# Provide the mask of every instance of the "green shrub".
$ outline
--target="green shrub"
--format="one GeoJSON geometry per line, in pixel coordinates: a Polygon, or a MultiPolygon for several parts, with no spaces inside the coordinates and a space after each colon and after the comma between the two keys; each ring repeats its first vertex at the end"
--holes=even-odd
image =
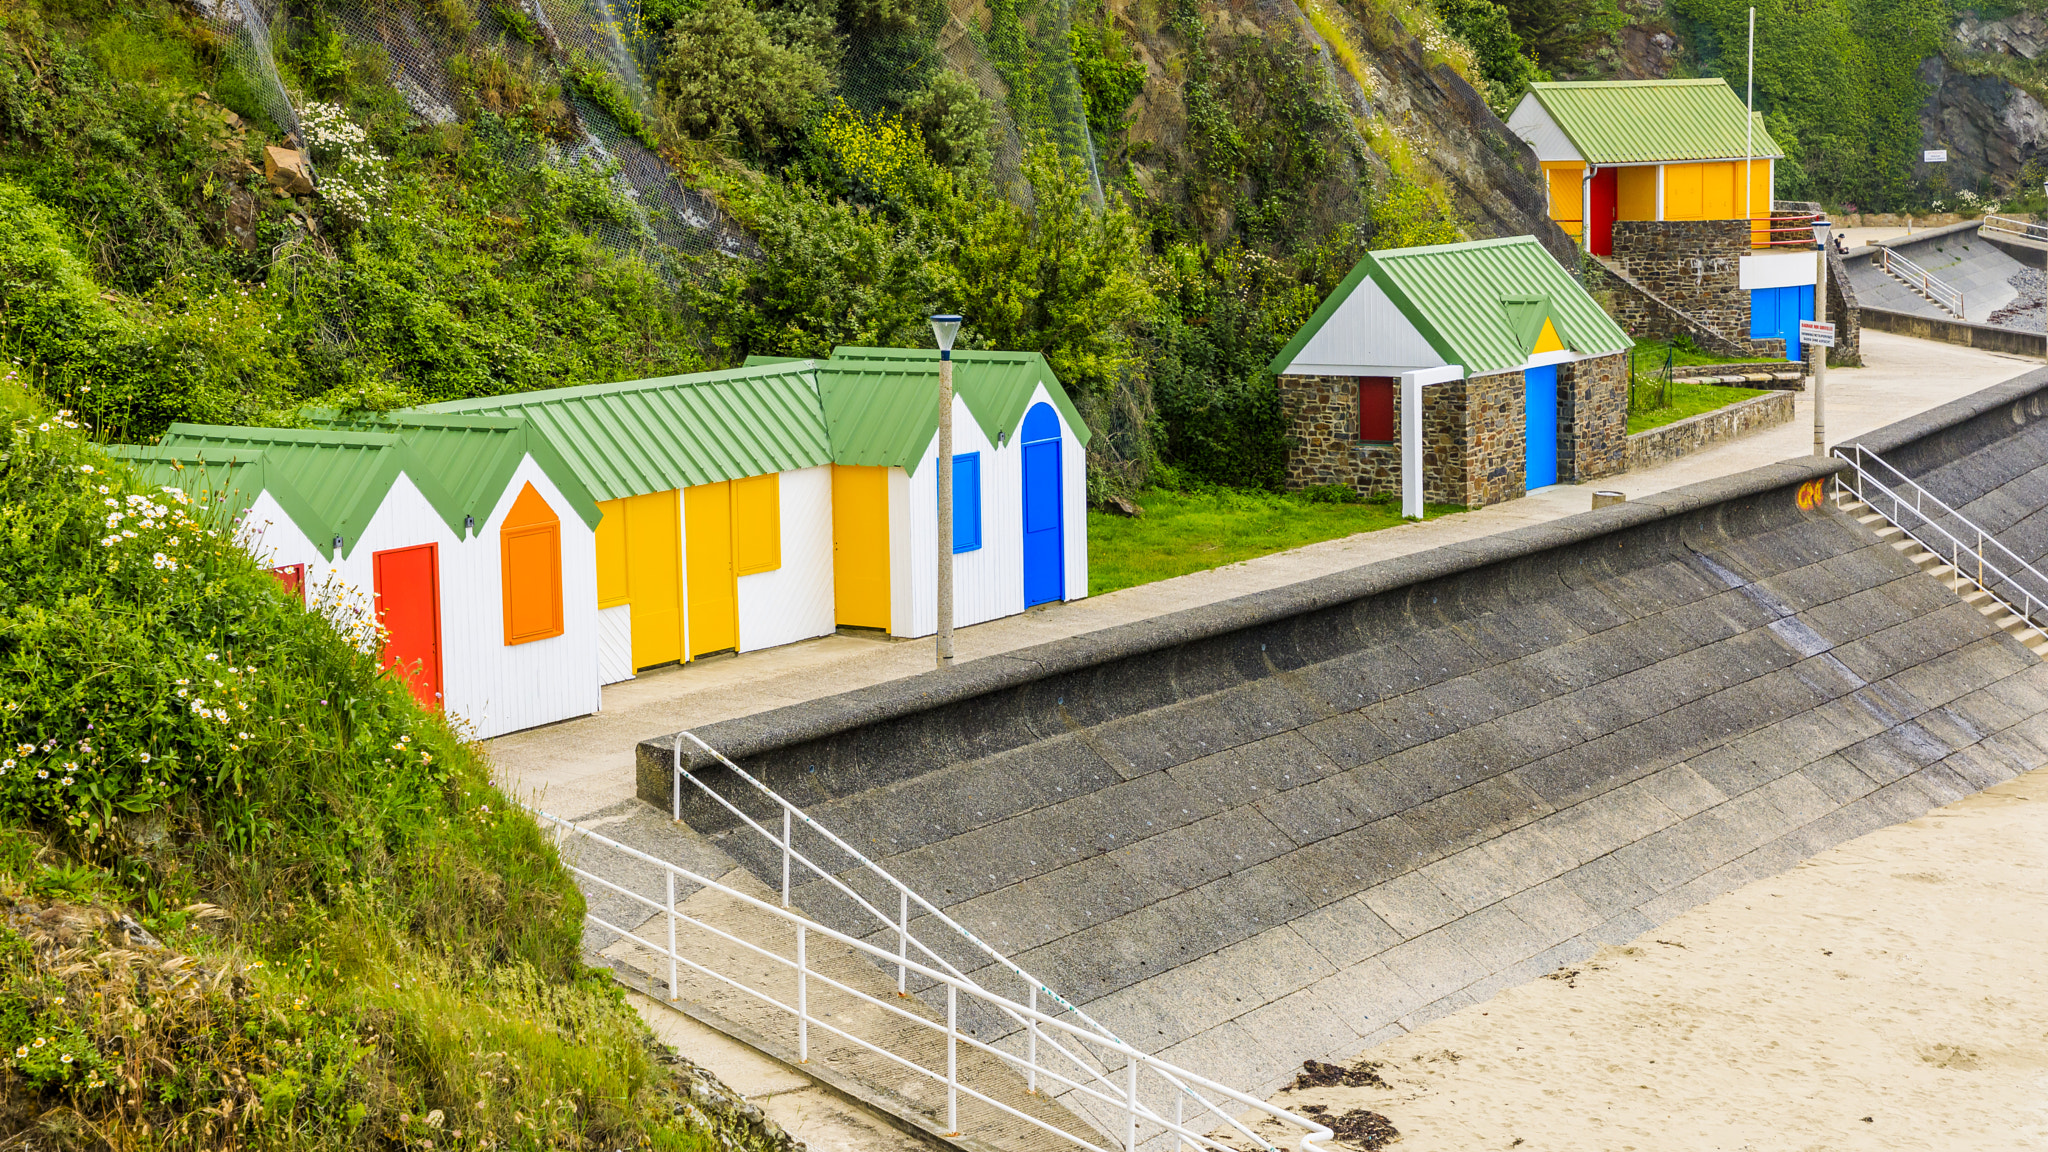
{"type": "Polygon", "coordinates": [[[367,618],[332,597],[307,610],[235,545],[196,474],[178,490],[144,490],[82,439],[82,431],[6,386],[0,389],[0,754],[0,1082],[11,1139],[46,1147],[369,1147],[436,1139],[470,1148],[708,1147],[650,1050],[646,1030],[607,979],[584,971],[579,954],[582,901],[542,832],[493,787],[485,760],[379,667],[367,618]],[[116,921],[131,908],[168,947],[158,950],[116,921]]]}
{"type": "Polygon", "coordinates": [[[816,110],[830,80],[827,70],[814,54],[777,41],[756,11],[741,0],[708,0],[699,8],[680,15],[669,31],[657,77],[667,122],[679,137],[715,141],[765,157],[791,146],[816,110]]]}
{"type": "Polygon", "coordinates": [[[651,127],[609,68],[580,54],[563,68],[564,80],[575,90],[600,108],[623,130],[651,149],[657,147],[659,143],[651,127]]]}

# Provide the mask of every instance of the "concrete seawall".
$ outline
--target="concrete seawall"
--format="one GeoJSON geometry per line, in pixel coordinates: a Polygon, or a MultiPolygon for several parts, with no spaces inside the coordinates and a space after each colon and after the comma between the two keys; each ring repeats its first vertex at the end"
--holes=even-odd
{"type": "Polygon", "coordinates": [[[2040,356],[2048,349],[2048,335],[1983,324],[1902,313],[1865,306],[1858,311],[1863,327],[1920,338],[2021,355],[2040,356]]]}
{"type": "MultiPolygon", "coordinates": [[[[1246,1090],[1270,1092],[1305,1058],[1338,1058],[1644,931],[1685,909],[1856,835],[1917,814],[2048,760],[2048,675],[2028,651],[1814,493],[1836,464],[1807,459],[1570,518],[706,728],[698,733],[1135,1044],[1246,1090]]],[[[682,816],[766,880],[780,863],[720,807],[686,797],[682,816]]],[[[641,744],[639,795],[670,807],[669,740],[641,744]]],[[[835,894],[813,883],[795,901],[825,923],[854,923],[835,894]]],[[[701,756],[686,765],[749,811],[766,811],[701,756]]]]}

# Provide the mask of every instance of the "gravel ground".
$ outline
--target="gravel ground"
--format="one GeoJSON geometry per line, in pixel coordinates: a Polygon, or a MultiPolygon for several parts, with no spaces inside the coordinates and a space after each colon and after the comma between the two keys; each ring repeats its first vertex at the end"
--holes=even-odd
{"type": "Polygon", "coordinates": [[[2016,273],[2008,281],[2020,293],[2013,302],[1993,312],[1988,318],[1989,324],[2030,331],[2044,331],[2044,321],[2048,321],[2048,281],[2048,273],[2030,268],[2016,273]]]}

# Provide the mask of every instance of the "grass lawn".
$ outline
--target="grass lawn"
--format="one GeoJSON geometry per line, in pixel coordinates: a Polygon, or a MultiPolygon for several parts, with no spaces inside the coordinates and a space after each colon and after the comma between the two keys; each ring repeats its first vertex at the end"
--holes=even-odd
{"type": "MultiPolygon", "coordinates": [[[[1146,514],[1133,518],[1088,511],[1090,576],[1089,593],[1094,595],[1224,565],[1312,543],[1402,524],[1398,502],[1335,503],[1313,502],[1291,494],[1222,490],[1191,492],[1150,489],[1135,498],[1146,514]]],[[[1463,506],[1426,504],[1426,519],[1461,511],[1463,506]]]]}
{"type": "Polygon", "coordinates": [[[1673,381],[1670,390],[1672,405],[1629,414],[1627,431],[1631,434],[1672,423],[1685,418],[1720,408],[1754,396],[1764,395],[1766,390],[1680,381],[1673,381]]]}
{"type": "Polygon", "coordinates": [[[1702,365],[1763,362],[1767,357],[1730,357],[1714,355],[1696,347],[1688,340],[1675,345],[1665,340],[1637,340],[1633,350],[1633,361],[1637,372],[1648,372],[1661,369],[1668,351],[1671,355],[1674,366],[1702,365]]]}

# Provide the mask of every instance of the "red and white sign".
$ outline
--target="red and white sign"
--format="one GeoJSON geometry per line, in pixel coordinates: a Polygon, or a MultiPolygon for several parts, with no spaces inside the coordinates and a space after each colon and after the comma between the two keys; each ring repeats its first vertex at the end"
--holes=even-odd
{"type": "Polygon", "coordinates": [[[1799,325],[1799,335],[1801,343],[1831,348],[1835,346],[1835,324],[1810,320],[1800,320],[1799,325]]]}

